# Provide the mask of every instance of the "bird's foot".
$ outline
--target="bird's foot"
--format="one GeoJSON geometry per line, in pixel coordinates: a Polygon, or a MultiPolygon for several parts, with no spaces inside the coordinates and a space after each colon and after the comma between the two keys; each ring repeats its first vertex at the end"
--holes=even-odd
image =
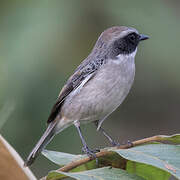
{"type": "Polygon", "coordinates": [[[85,145],[82,149],[82,151],[88,155],[88,156],[94,158],[92,159],[96,159],[97,158],[95,153],[100,152],[100,151],[101,150],[97,149],[92,150],[86,146],[85,145]]]}
{"type": "Polygon", "coordinates": [[[128,139],[127,143],[129,148],[134,146],[134,144],[130,141],[128,139]]]}
{"type": "Polygon", "coordinates": [[[114,140],[112,140],[111,143],[113,147],[115,147],[118,146],[116,147],[120,146],[120,143],[119,143],[114,140]]]}
{"type": "Polygon", "coordinates": [[[100,152],[100,151],[101,150],[97,149],[92,150],[90,149],[86,146],[85,145],[82,149],[82,151],[88,155],[88,157],[89,157],[96,160],[96,164],[98,167],[98,159],[95,153],[100,152]]]}

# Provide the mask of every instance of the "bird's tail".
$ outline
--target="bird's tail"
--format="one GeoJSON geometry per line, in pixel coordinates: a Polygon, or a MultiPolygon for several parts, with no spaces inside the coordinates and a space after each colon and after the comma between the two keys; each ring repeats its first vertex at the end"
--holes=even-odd
{"type": "Polygon", "coordinates": [[[55,122],[51,122],[48,126],[42,137],[40,139],[32,151],[29,155],[27,159],[24,164],[25,168],[27,166],[29,166],[34,162],[36,158],[41,152],[45,147],[51,140],[54,136],[56,134],[55,129],[57,123],[55,122]]]}

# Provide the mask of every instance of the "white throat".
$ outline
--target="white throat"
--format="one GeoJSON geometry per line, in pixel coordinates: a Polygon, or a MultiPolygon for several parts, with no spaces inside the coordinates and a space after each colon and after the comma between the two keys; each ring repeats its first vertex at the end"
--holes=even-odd
{"type": "Polygon", "coordinates": [[[114,63],[119,64],[122,62],[127,61],[131,61],[132,62],[133,61],[134,63],[135,56],[137,52],[137,48],[136,47],[135,51],[130,54],[124,55],[125,54],[120,54],[117,56],[115,57],[118,59],[114,60],[114,63]]]}

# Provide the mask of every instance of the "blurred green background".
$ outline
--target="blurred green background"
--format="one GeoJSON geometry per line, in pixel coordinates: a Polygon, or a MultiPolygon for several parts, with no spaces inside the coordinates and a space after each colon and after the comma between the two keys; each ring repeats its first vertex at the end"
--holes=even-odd
{"type": "MultiPolygon", "coordinates": [[[[1,133],[20,154],[25,159],[46,128],[46,121],[52,106],[56,99],[60,90],[67,79],[83,59],[87,57],[101,32],[107,28],[116,25],[132,26],[142,33],[149,35],[152,38],[140,44],[136,59],[136,75],[133,87],[123,104],[103,123],[103,127],[109,131],[119,142],[123,143],[137,139],[158,134],[164,134],[169,135],[180,131],[180,60],[179,56],[180,50],[180,1],[176,0],[154,0],[148,1],[140,0],[134,1],[128,0],[124,1],[118,0],[90,1],[78,0],[45,1],[47,0],[31,1],[18,1],[0,0],[0,7],[0,108],[6,109],[0,113],[2,121],[6,113],[13,107],[14,109],[7,121],[1,129],[1,133]]],[[[70,127],[54,138],[47,148],[53,150],[74,153],[81,153],[81,143],[77,132],[74,127],[70,127]]],[[[86,139],[90,147],[95,147],[99,148],[109,145],[105,138],[97,132],[93,124],[90,124],[82,127],[86,139]]],[[[49,170],[59,168],[41,156],[40,156],[31,168],[37,177],[45,176],[49,170]]]]}

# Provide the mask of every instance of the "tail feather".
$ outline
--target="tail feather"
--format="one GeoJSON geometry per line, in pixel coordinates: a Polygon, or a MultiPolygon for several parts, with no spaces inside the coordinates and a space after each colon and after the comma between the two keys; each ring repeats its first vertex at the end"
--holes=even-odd
{"type": "Polygon", "coordinates": [[[37,157],[45,147],[52,139],[56,133],[55,131],[56,123],[57,122],[53,122],[49,124],[46,130],[41,138],[36,145],[32,151],[29,155],[27,159],[24,164],[25,168],[27,166],[29,166],[34,162],[37,157]]]}

